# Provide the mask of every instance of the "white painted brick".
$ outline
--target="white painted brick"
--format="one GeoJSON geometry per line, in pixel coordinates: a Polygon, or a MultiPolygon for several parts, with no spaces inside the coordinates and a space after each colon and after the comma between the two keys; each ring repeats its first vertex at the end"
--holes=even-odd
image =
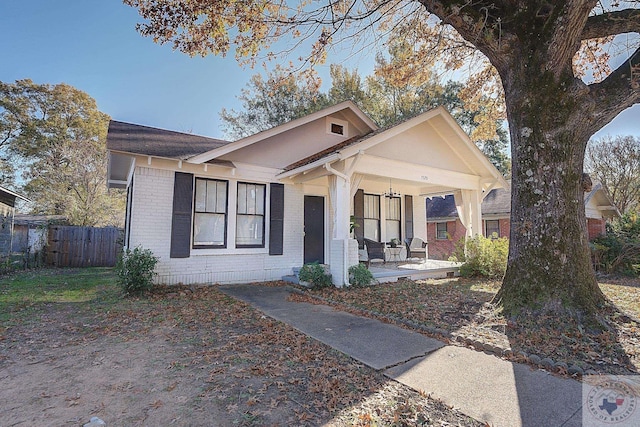
{"type": "Polygon", "coordinates": [[[268,256],[268,247],[260,253],[230,253],[222,249],[219,254],[205,255],[196,255],[197,250],[193,250],[190,258],[170,259],[170,239],[173,204],[173,191],[174,171],[137,166],[134,181],[131,239],[131,247],[141,246],[150,249],[160,259],[156,269],[156,282],[165,284],[220,283],[244,283],[256,281],[276,280],[292,272],[292,267],[302,266],[303,254],[303,194],[301,186],[285,185],[284,252],[282,256],[268,256]]]}

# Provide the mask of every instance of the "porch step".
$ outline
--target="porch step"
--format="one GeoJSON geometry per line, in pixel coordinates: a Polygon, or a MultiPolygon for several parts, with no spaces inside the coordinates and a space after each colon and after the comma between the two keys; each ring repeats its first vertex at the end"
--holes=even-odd
{"type": "Polygon", "coordinates": [[[292,270],[293,274],[291,275],[287,275],[282,277],[282,280],[286,282],[296,284],[300,284],[299,275],[300,272],[302,267],[293,267],[292,270]]]}
{"type": "Polygon", "coordinates": [[[282,280],[286,282],[295,284],[299,284],[299,280],[297,276],[293,275],[287,275],[282,277],[282,280]]]}

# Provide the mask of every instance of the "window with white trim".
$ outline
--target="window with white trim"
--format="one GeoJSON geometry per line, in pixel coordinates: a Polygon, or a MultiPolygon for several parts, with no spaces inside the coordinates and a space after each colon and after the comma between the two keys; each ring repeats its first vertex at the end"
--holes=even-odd
{"type": "Polygon", "coordinates": [[[380,241],[380,195],[364,194],[364,237],[371,240],[380,241]]]}
{"type": "Polygon", "coordinates": [[[327,133],[335,135],[344,136],[348,136],[348,121],[341,120],[331,117],[326,117],[326,129],[327,133]]]}
{"type": "Polygon", "coordinates": [[[485,220],[485,237],[490,238],[499,238],[500,236],[500,231],[499,220],[485,220]]]}
{"type": "Polygon", "coordinates": [[[398,197],[385,197],[386,203],[386,241],[390,241],[395,238],[397,241],[401,241],[400,237],[401,231],[401,199],[398,197]]]}
{"type": "Polygon", "coordinates": [[[193,230],[193,248],[226,248],[226,236],[228,192],[228,182],[220,180],[196,178],[195,183],[194,221],[193,230]]]}
{"type": "Polygon", "coordinates": [[[445,222],[440,222],[436,223],[436,239],[439,240],[445,240],[448,238],[447,223],[445,222]]]}
{"type": "Polygon", "coordinates": [[[264,234],[265,228],[265,203],[266,185],[262,184],[245,183],[239,182],[237,188],[236,238],[236,247],[265,247],[265,241],[264,234]]]}

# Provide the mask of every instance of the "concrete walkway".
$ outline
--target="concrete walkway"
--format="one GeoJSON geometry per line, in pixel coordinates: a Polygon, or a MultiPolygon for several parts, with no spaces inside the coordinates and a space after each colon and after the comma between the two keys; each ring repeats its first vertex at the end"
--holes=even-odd
{"type": "Polygon", "coordinates": [[[474,418],[496,427],[539,427],[552,426],[575,427],[582,426],[582,384],[574,380],[556,377],[525,365],[507,362],[494,356],[461,347],[447,346],[435,339],[372,319],[360,317],[339,311],[327,306],[287,301],[291,287],[265,287],[254,285],[228,285],[219,287],[226,294],[249,303],[267,315],[281,321],[377,370],[383,370],[385,375],[416,390],[422,391],[474,418]]]}

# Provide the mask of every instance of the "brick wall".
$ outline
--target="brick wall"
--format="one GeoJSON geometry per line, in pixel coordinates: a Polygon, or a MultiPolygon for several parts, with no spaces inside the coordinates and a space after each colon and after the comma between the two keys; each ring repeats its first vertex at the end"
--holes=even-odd
{"type": "MultiPolygon", "coordinates": [[[[301,187],[286,185],[285,190],[284,254],[280,256],[269,256],[268,251],[268,217],[266,221],[266,248],[235,249],[235,243],[228,240],[226,249],[192,249],[190,258],[169,258],[173,191],[174,171],[137,167],[135,176],[131,225],[131,248],[138,245],[152,250],[160,259],[156,269],[157,274],[156,282],[165,284],[218,283],[244,283],[258,281],[276,280],[287,274],[291,274],[292,267],[302,265],[303,243],[303,196],[301,187]]],[[[235,227],[235,219],[229,215],[227,227],[235,227]]],[[[236,185],[236,180],[229,180],[229,186],[236,185]]],[[[246,178],[239,177],[238,180],[251,181],[246,178]]]]}
{"type": "Polygon", "coordinates": [[[456,242],[465,235],[466,229],[458,219],[454,221],[447,221],[447,232],[450,238],[446,239],[437,239],[436,227],[436,223],[427,223],[428,249],[428,254],[430,259],[447,260],[454,251],[456,242]]]}
{"type": "MultiPolygon", "coordinates": [[[[458,218],[456,221],[447,221],[447,231],[450,237],[445,240],[436,239],[436,223],[432,222],[427,223],[428,245],[428,250],[429,258],[433,259],[446,260],[452,255],[455,250],[455,245],[466,233],[466,229],[462,224],[458,218]]],[[[499,219],[500,237],[509,237],[510,229],[510,220],[505,218],[499,219]]],[[[486,229],[484,219],[483,222],[483,235],[486,229]]]]}
{"type": "Polygon", "coordinates": [[[587,224],[588,236],[589,240],[594,239],[606,233],[605,220],[601,219],[587,218],[587,224]]]}

